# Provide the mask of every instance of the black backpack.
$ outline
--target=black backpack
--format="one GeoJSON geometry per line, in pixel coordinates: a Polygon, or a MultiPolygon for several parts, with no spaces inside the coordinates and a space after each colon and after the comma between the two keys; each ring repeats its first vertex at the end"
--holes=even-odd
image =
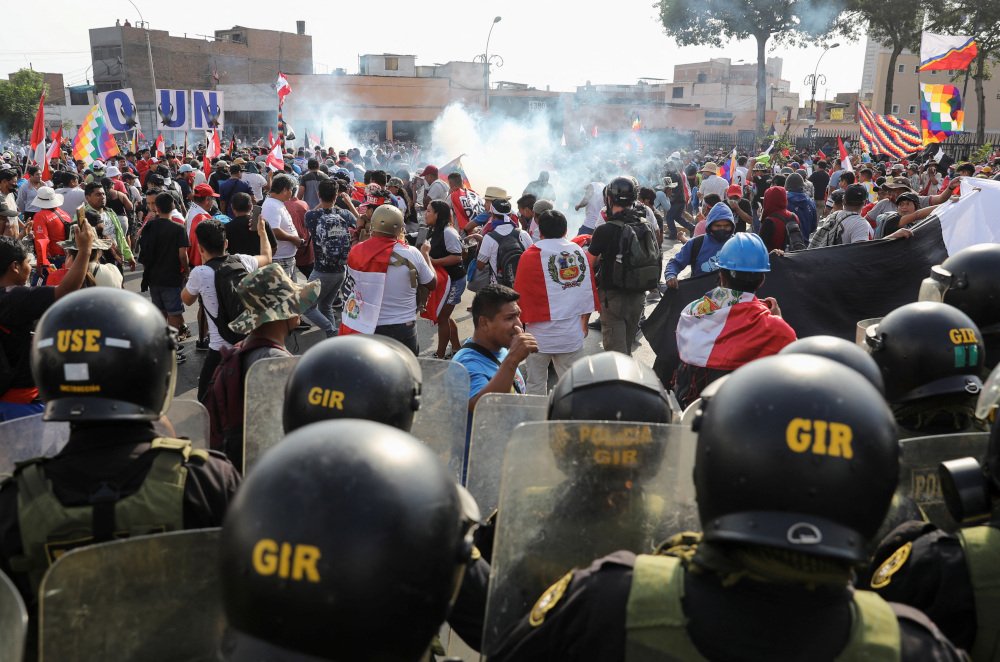
{"type": "Polygon", "coordinates": [[[227,342],[234,345],[244,339],[245,335],[236,333],[229,328],[229,323],[245,311],[245,307],[238,294],[238,284],[249,273],[237,256],[229,255],[213,258],[205,264],[214,271],[214,283],[218,305],[218,316],[214,318],[205,306],[205,312],[216,326],[221,337],[227,342]]]}
{"type": "Polygon", "coordinates": [[[498,243],[496,279],[498,283],[509,287],[513,286],[520,258],[526,249],[521,242],[519,229],[515,227],[508,235],[504,236],[495,231],[488,234],[498,243]]]}
{"type": "Polygon", "coordinates": [[[644,220],[625,222],[619,219],[607,221],[621,227],[619,249],[611,265],[610,274],[610,282],[613,287],[630,292],[644,292],[658,288],[661,270],[661,252],[654,233],[644,220]]]}

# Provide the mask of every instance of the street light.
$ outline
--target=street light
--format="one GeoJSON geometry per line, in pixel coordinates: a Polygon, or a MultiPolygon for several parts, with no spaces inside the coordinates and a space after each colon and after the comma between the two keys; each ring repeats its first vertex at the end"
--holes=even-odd
{"type": "Polygon", "coordinates": [[[153,90],[152,103],[154,112],[157,104],[156,93],[156,89],[155,72],[152,55],[148,24],[145,21],[138,7],[132,0],[128,0],[138,14],[144,28],[147,46],[147,52],[150,70],[151,80],[153,90]]]}
{"type": "Polygon", "coordinates": [[[498,67],[503,67],[503,60],[499,55],[489,56],[489,44],[493,29],[498,22],[502,21],[502,16],[495,16],[492,22],[488,35],[484,54],[475,58],[474,61],[482,61],[484,68],[484,109],[489,110],[489,72],[491,62],[496,61],[498,67]]]}
{"type": "Polygon", "coordinates": [[[811,120],[810,129],[810,134],[814,143],[816,131],[815,127],[816,115],[815,97],[818,79],[824,86],[826,83],[825,75],[819,74],[817,77],[819,65],[826,53],[830,50],[839,47],[840,43],[833,43],[825,48],[817,61],[813,74],[808,75],[804,80],[804,84],[811,86],[810,120],[811,120]]]}

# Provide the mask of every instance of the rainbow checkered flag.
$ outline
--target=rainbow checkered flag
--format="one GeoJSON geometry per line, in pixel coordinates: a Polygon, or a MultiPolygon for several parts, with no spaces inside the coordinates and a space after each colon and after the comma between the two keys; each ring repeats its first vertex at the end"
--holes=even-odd
{"type": "Polygon", "coordinates": [[[93,106],[85,118],[73,142],[73,159],[81,160],[87,165],[99,159],[107,159],[121,153],[116,142],[108,131],[105,124],[103,114],[99,105],[93,106]]]}
{"type": "Polygon", "coordinates": [[[957,86],[949,84],[928,84],[920,83],[921,100],[921,126],[923,145],[945,141],[952,134],[963,132],[964,128],[964,112],[960,93],[957,86]]]}

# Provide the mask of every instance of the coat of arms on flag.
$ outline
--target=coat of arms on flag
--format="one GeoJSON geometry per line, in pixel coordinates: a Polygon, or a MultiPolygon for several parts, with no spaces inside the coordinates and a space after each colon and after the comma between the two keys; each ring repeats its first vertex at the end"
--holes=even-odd
{"type": "Polygon", "coordinates": [[[920,83],[921,97],[921,120],[922,140],[925,145],[930,143],[941,142],[954,133],[958,133],[964,131],[964,112],[960,93],[957,86],[949,84],[928,84],[920,83]]]}
{"type": "Polygon", "coordinates": [[[551,254],[548,259],[547,269],[549,276],[553,282],[560,286],[563,290],[579,286],[585,281],[587,265],[585,260],[581,260],[578,254],[567,251],[562,251],[558,254],[551,254]]]}

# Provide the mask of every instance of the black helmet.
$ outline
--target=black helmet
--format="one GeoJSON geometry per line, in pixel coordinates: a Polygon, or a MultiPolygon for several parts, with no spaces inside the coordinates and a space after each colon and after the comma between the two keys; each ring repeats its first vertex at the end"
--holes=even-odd
{"type": "Polygon", "coordinates": [[[75,292],[55,302],[42,317],[37,325],[31,356],[31,369],[42,399],[46,402],[45,421],[75,421],[156,420],[168,409],[172,397],[176,375],[176,335],[153,304],[137,294],[117,288],[95,287],[75,292]]]}
{"type": "Polygon", "coordinates": [[[630,357],[617,352],[603,352],[578,359],[560,378],[549,397],[548,420],[597,420],[657,423],[670,423],[672,415],[667,394],[661,382],[653,370],[630,357]]]}
{"type": "Polygon", "coordinates": [[[444,621],[472,553],[472,529],[479,516],[475,505],[429,449],[405,432],[375,422],[349,419],[316,423],[294,431],[266,454],[241,486],[227,513],[222,533],[221,576],[223,602],[228,621],[238,631],[274,646],[328,659],[415,660],[421,656],[444,621]]]}
{"type": "Polygon", "coordinates": [[[712,399],[699,420],[694,480],[702,528],[707,541],[760,545],[856,563],[867,561],[866,543],[879,529],[897,484],[899,451],[894,418],[880,393],[858,372],[820,356],[771,356],[753,362],[733,372],[712,399]]]}
{"type": "MultiPolygon", "coordinates": [[[[579,420],[648,423],[670,423],[672,416],[666,392],[653,370],[630,357],[617,352],[605,352],[580,358],[559,379],[549,398],[548,420],[579,420]]],[[[632,477],[648,477],[656,474],[660,466],[664,448],[653,440],[650,429],[636,426],[631,437],[623,438],[620,430],[595,425],[586,439],[580,437],[577,430],[555,426],[549,440],[557,465],[567,475],[584,475],[595,469],[606,475],[608,471],[621,471],[632,477]],[[609,449],[620,451],[625,449],[634,450],[632,463],[610,465],[605,461],[609,449]]]]}
{"type": "Polygon", "coordinates": [[[422,380],[421,368],[414,354],[401,343],[388,337],[352,334],[324,340],[305,352],[294,369],[287,383],[283,409],[283,425],[286,433],[314,422],[337,418],[350,418],[371,420],[409,431],[412,425],[415,412],[419,409],[422,380]]]}
{"type": "Polygon", "coordinates": [[[867,328],[866,342],[883,375],[886,386],[886,399],[893,404],[902,404],[933,396],[964,395],[974,398],[982,389],[982,383],[979,376],[983,368],[984,350],[979,329],[969,316],[951,305],[935,302],[916,302],[899,307],[888,314],[878,324],[867,328]]]}
{"type": "Polygon", "coordinates": [[[635,179],[628,177],[617,177],[608,184],[605,195],[609,206],[613,204],[622,207],[630,207],[637,201],[639,187],[635,179]]]}
{"type": "Polygon", "coordinates": [[[861,374],[878,389],[880,393],[885,393],[884,381],[878,365],[871,356],[855,343],[833,336],[820,335],[807,337],[795,341],[784,347],[778,354],[806,354],[824,357],[830,359],[855,370],[861,374]]]}

